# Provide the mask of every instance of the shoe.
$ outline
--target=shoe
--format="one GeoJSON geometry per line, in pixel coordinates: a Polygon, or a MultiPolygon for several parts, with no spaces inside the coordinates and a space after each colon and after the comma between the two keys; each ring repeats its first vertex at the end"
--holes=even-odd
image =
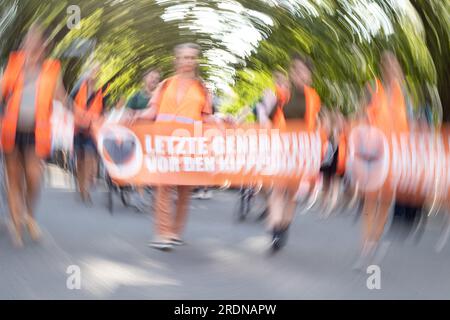
{"type": "Polygon", "coordinates": [[[91,205],[93,204],[92,199],[89,193],[80,192],[79,194],[80,194],[81,201],[86,205],[91,205]]]}
{"type": "Polygon", "coordinates": [[[256,220],[259,221],[263,221],[267,217],[269,213],[269,209],[267,207],[257,218],[256,220]]]}
{"type": "Polygon", "coordinates": [[[173,239],[170,239],[170,243],[175,246],[181,246],[185,245],[185,242],[183,240],[175,238],[171,238],[173,239]]]}
{"type": "Polygon", "coordinates": [[[172,241],[164,240],[154,240],[156,241],[151,241],[148,245],[153,248],[156,249],[164,251],[170,251],[173,247],[172,241]]]}
{"type": "Polygon", "coordinates": [[[204,190],[202,196],[201,194],[201,199],[205,200],[213,198],[212,197],[212,191],[208,190],[205,191],[204,190]]]}
{"type": "Polygon", "coordinates": [[[283,248],[286,245],[287,241],[288,231],[288,227],[282,227],[284,228],[277,227],[279,228],[275,228],[274,227],[272,240],[271,247],[274,252],[276,252],[283,248]]]}
{"type": "Polygon", "coordinates": [[[194,192],[192,196],[192,199],[204,199],[204,192],[203,190],[199,190],[201,191],[194,192]]]}

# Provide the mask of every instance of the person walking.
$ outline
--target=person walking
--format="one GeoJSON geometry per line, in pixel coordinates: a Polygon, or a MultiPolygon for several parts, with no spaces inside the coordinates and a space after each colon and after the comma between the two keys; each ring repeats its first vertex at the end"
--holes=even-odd
{"type": "Polygon", "coordinates": [[[85,76],[80,80],[80,85],[75,87],[70,94],[74,101],[75,129],[74,145],[75,147],[77,160],[76,165],[76,176],[78,191],[83,202],[88,203],[92,203],[90,193],[90,189],[95,179],[98,166],[98,158],[95,143],[91,135],[91,125],[100,118],[104,112],[105,108],[105,91],[103,87],[96,89],[100,68],[99,63],[94,63],[85,76]]]}
{"type": "MultiPolygon", "coordinates": [[[[217,119],[212,116],[212,109],[211,96],[203,82],[198,76],[198,70],[200,47],[192,43],[185,43],[175,47],[175,75],[162,82],[158,87],[150,103],[149,109],[142,113],[139,118],[149,119],[161,123],[184,124],[199,121],[210,123],[217,123],[217,119]]],[[[154,209],[155,213],[155,238],[148,244],[154,248],[164,250],[170,249],[175,245],[183,245],[182,234],[185,227],[192,186],[157,185],[156,189],[154,209]],[[172,213],[173,193],[177,193],[175,212],[172,213]]]]}
{"type": "MultiPolygon", "coordinates": [[[[320,108],[320,98],[315,89],[311,87],[312,79],[312,65],[309,60],[299,55],[294,55],[291,60],[288,77],[284,76],[281,72],[274,73],[275,77],[276,87],[275,91],[271,90],[267,90],[261,102],[257,105],[258,117],[262,125],[268,125],[274,128],[281,129],[285,128],[287,120],[304,119],[308,131],[314,131],[317,127],[317,121],[320,108]]],[[[269,209],[268,224],[272,234],[272,240],[271,245],[273,250],[277,251],[286,245],[288,230],[294,216],[296,205],[295,193],[287,188],[280,186],[274,186],[269,199],[269,209]]]]}
{"type": "Polygon", "coordinates": [[[54,100],[57,100],[66,105],[67,97],[61,77],[61,66],[58,60],[46,58],[48,47],[46,32],[37,21],[31,26],[26,35],[19,50],[11,53],[1,81],[1,97],[4,107],[2,113],[0,137],[2,150],[4,156],[7,181],[7,193],[12,223],[11,229],[15,246],[23,247],[22,231],[23,223],[27,228],[31,237],[35,241],[39,240],[41,233],[35,218],[34,208],[39,194],[43,171],[43,161],[50,157],[52,144],[51,120],[54,100]]]}

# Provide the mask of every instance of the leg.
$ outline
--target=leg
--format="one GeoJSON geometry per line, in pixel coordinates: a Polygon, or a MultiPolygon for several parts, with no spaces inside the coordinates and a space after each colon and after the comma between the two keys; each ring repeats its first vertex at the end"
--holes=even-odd
{"type": "Polygon", "coordinates": [[[363,242],[362,251],[363,255],[368,255],[373,251],[374,247],[374,230],[376,221],[376,217],[378,204],[378,192],[374,192],[365,194],[363,212],[363,242]]]}
{"type": "Polygon", "coordinates": [[[97,157],[97,156],[93,150],[86,150],[85,153],[85,160],[84,164],[85,168],[84,175],[85,173],[84,179],[84,183],[85,183],[84,187],[85,193],[86,198],[90,200],[90,190],[94,182],[97,175],[98,164],[97,157]]]}
{"type": "Polygon", "coordinates": [[[176,204],[176,213],[174,221],[174,225],[173,229],[175,236],[175,238],[179,239],[184,228],[186,223],[188,207],[189,205],[192,187],[188,186],[177,186],[178,198],[176,204]]]}
{"type": "Polygon", "coordinates": [[[284,193],[283,189],[278,187],[274,187],[269,197],[269,208],[268,225],[271,230],[280,226],[283,220],[284,198],[284,193]]]}
{"type": "Polygon", "coordinates": [[[173,220],[171,214],[171,198],[172,186],[156,186],[155,201],[154,207],[155,219],[155,229],[157,237],[167,240],[174,236],[172,228],[173,220]]]}
{"type": "Polygon", "coordinates": [[[23,201],[23,191],[24,187],[23,178],[24,173],[23,156],[19,150],[16,148],[10,153],[5,155],[5,165],[7,181],[7,195],[12,223],[13,223],[14,241],[16,246],[23,246],[22,237],[22,216],[24,208],[23,201]]]}
{"type": "Polygon", "coordinates": [[[296,203],[293,196],[289,197],[288,194],[291,195],[288,191],[283,188],[275,187],[272,193],[270,204],[269,219],[269,226],[271,227],[272,235],[272,241],[271,246],[273,251],[277,251],[286,245],[287,239],[287,233],[289,225],[292,220],[295,209],[296,203]]]}
{"type": "Polygon", "coordinates": [[[293,220],[295,215],[295,211],[297,204],[297,203],[294,197],[295,195],[291,190],[287,190],[286,192],[285,199],[285,204],[281,223],[281,227],[284,228],[288,228],[293,220]]]}
{"type": "Polygon", "coordinates": [[[383,234],[386,223],[389,215],[390,209],[393,199],[393,194],[392,194],[388,192],[382,192],[380,196],[381,196],[381,198],[379,204],[379,208],[375,219],[376,219],[373,232],[373,241],[377,243],[381,238],[383,234]]]}
{"type": "Polygon", "coordinates": [[[27,189],[25,195],[26,202],[27,208],[27,212],[33,219],[34,215],[33,209],[40,190],[41,178],[42,180],[43,167],[41,159],[37,156],[34,150],[34,146],[30,146],[25,153],[25,173],[26,185],[27,189]]]}
{"type": "Polygon", "coordinates": [[[76,180],[78,188],[78,190],[83,200],[85,199],[85,171],[84,158],[85,154],[84,150],[82,146],[81,145],[77,151],[76,168],[76,180]]]}
{"type": "Polygon", "coordinates": [[[27,217],[26,215],[27,226],[29,230],[31,236],[33,240],[39,239],[40,235],[40,231],[35,221],[34,214],[34,208],[39,194],[43,168],[41,159],[35,154],[34,146],[28,146],[25,151],[25,171],[26,187],[25,198],[27,210],[26,209],[27,217]]]}

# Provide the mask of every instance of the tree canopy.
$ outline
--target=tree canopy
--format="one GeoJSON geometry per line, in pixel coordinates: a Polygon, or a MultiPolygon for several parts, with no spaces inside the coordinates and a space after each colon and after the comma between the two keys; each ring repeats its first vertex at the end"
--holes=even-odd
{"type": "Polygon", "coordinates": [[[127,96],[139,87],[143,73],[149,68],[158,67],[166,77],[172,70],[172,49],[177,43],[194,41],[201,45],[203,53],[201,68],[202,75],[216,95],[223,97],[223,109],[232,113],[256,101],[264,88],[272,85],[271,72],[279,68],[286,68],[291,54],[297,52],[308,54],[314,62],[314,84],[327,107],[338,109],[347,114],[356,110],[363,86],[378,74],[380,53],[385,49],[391,49],[397,54],[405,74],[409,91],[415,108],[431,105],[438,119],[443,111],[445,121],[450,117],[449,75],[450,31],[450,1],[434,0],[222,0],[70,0],[28,1],[0,0],[0,64],[4,65],[10,51],[18,47],[21,37],[36,18],[50,28],[53,45],[52,54],[63,61],[65,85],[70,88],[94,59],[101,63],[101,81],[111,81],[110,92],[113,97],[127,96]],[[69,14],[67,8],[74,5],[80,8],[81,20],[78,28],[67,28],[69,14]]]}

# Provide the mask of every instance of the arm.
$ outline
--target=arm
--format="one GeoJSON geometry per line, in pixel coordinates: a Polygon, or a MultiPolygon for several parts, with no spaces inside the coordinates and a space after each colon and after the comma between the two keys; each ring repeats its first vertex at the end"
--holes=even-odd
{"type": "Polygon", "coordinates": [[[56,87],[54,95],[54,99],[60,101],[66,108],[71,109],[72,101],[67,94],[66,90],[65,90],[63,82],[61,76],[58,77],[58,78],[56,87]]]}
{"type": "Polygon", "coordinates": [[[221,121],[220,119],[215,117],[214,115],[210,114],[202,114],[202,119],[204,123],[211,124],[216,124],[221,123],[221,121]]]}
{"type": "Polygon", "coordinates": [[[141,111],[136,111],[135,114],[135,120],[138,119],[144,119],[154,121],[156,118],[159,110],[159,106],[161,101],[161,97],[163,89],[165,86],[166,81],[162,81],[155,90],[152,97],[149,101],[146,109],[141,111]]]}
{"type": "Polygon", "coordinates": [[[158,106],[154,104],[149,103],[149,107],[143,111],[137,111],[136,114],[136,118],[154,121],[156,118],[158,110],[158,106]]]}
{"type": "Polygon", "coordinates": [[[202,84],[202,85],[206,93],[205,102],[205,104],[202,110],[202,120],[204,123],[211,124],[219,124],[223,122],[221,119],[213,115],[213,111],[212,100],[213,102],[212,96],[208,89],[202,84]]]}
{"type": "Polygon", "coordinates": [[[262,98],[261,102],[257,103],[256,107],[258,118],[260,123],[264,125],[270,122],[270,115],[272,111],[276,106],[277,102],[277,98],[275,94],[272,90],[266,90],[262,98]]]}

